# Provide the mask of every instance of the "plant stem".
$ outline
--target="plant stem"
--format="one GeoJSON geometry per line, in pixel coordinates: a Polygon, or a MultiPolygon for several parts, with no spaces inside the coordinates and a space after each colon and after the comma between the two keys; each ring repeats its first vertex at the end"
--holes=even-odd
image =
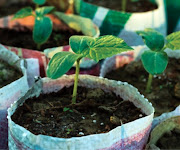
{"type": "Polygon", "coordinates": [[[144,92],[149,93],[151,92],[151,88],[153,76],[152,74],[149,74],[148,80],[146,88],[146,91],[144,92]]]}
{"type": "Polygon", "coordinates": [[[122,0],[122,11],[125,12],[126,12],[126,6],[127,0],[122,0]]]}
{"type": "Polygon", "coordinates": [[[40,50],[41,48],[41,44],[37,44],[37,49],[40,50]]]}
{"type": "Polygon", "coordinates": [[[77,91],[78,83],[79,69],[79,64],[81,59],[78,59],[76,62],[76,70],[74,82],[73,94],[72,99],[72,104],[75,104],[76,103],[77,91]]]}

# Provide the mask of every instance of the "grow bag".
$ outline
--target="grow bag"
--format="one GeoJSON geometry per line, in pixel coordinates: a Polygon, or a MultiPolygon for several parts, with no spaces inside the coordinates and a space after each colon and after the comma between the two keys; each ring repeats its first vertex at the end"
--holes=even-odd
{"type": "MultiPolygon", "coordinates": [[[[56,17],[53,15],[49,15],[49,16],[53,22],[53,28],[57,30],[59,29],[59,24],[61,24],[61,21],[59,20],[62,20],[72,28],[78,31],[82,31],[83,34],[88,36],[97,37],[98,37],[100,33],[98,27],[92,23],[93,22],[89,19],[74,15],[66,15],[63,13],[59,12],[55,12],[56,17]]],[[[38,59],[39,63],[39,70],[41,77],[45,77],[46,75],[46,69],[49,59],[47,59],[43,52],[41,52],[24,48],[18,48],[9,46],[5,46],[12,51],[13,51],[19,56],[23,58],[34,58],[38,59]]],[[[34,18],[30,16],[22,19],[11,20],[13,16],[6,16],[8,17],[1,18],[0,21],[0,28],[7,28],[16,30],[21,31],[25,29],[25,28],[22,27],[25,27],[32,30],[33,28],[34,22],[34,18]]],[[[91,67],[85,68],[83,72],[81,73],[96,75],[98,76],[100,68],[98,63],[95,67],[94,64],[91,67]]],[[[59,49],[67,49],[68,46],[63,46],[59,49]]],[[[74,72],[74,70],[71,70],[70,74],[74,72]]],[[[38,67],[38,64],[35,64],[36,68],[38,67]]],[[[48,57],[51,58],[50,55],[48,53],[48,57]]],[[[88,61],[86,64],[89,63],[88,61]]]]}
{"type": "Polygon", "coordinates": [[[100,28],[101,35],[111,34],[123,38],[128,45],[133,45],[131,46],[143,44],[142,39],[137,35],[134,32],[138,30],[143,30],[146,28],[153,28],[160,32],[165,36],[166,34],[167,26],[165,12],[164,0],[156,0],[157,5],[158,3],[158,8],[155,10],[146,12],[134,13],[125,13],[98,6],[85,2],[82,0],[76,0],[75,2],[75,6],[77,13],[84,17],[86,17],[92,19],[95,24],[100,28]]]}
{"type": "Polygon", "coordinates": [[[154,113],[154,109],[150,103],[139,93],[137,89],[130,85],[126,83],[109,80],[102,78],[95,77],[87,75],[79,75],[79,86],[83,87],[92,88],[100,88],[107,92],[113,92],[118,95],[124,100],[131,101],[134,105],[142,110],[147,116],[117,127],[109,132],[108,133],[96,134],[86,136],[69,138],[67,139],[48,136],[42,135],[35,135],[30,132],[23,127],[17,124],[12,121],[11,117],[18,107],[27,99],[35,96],[37,97],[41,94],[56,92],[66,87],[72,86],[74,82],[74,75],[67,76],[67,75],[56,80],[52,80],[48,78],[45,78],[40,81],[30,90],[25,95],[12,105],[12,107],[8,109],[9,131],[9,150],[20,149],[37,149],[46,150],[50,149],[69,150],[96,150],[125,149],[142,149],[146,143],[148,138],[154,113]]]}
{"type": "MultiPolygon", "coordinates": [[[[140,46],[142,45],[138,46],[132,47],[136,50],[128,52],[121,53],[123,54],[116,55],[106,59],[105,60],[102,65],[101,67],[100,74],[101,77],[105,77],[107,73],[108,73],[119,68],[124,66],[124,65],[128,64],[133,61],[139,61],[141,57],[141,54],[146,50],[148,50],[149,49],[145,46],[140,46]]],[[[176,50],[174,51],[167,49],[165,51],[167,54],[169,58],[171,58],[180,59],[180,50],[176,50]]],[[[173,74],[172,73],[168,75],[171,76],[173,79],[173,74]]],[[[144,84],[146,84],[145,81],[144,84]]]]}
{"type": "Polygon", "coordinates": [[[160,149],[156,144],[161,137],[166,133],[173,130],[174,129],[178,129],[176,130],[180,131],[180,115],[178,116],[169,118],[163,121],[154,128],[151,133],[149,142],[146,147],[146,149],[151,149],[160,150],[160,149]]]}
{"type": "Polygon", "coordinates": [[[0,89],[0,149],[7,149],[8,128],[7,117],[7,109],[13,102],[26,93],[29,88],[28,82],[27,79],[27,72],[25,66],[25,62],[16,55],[10,51],[0,44],[0,59],[3,60],[10,65],[13,66],[22,72],[23,76],[17,80],[1,88],[0,89]]]}

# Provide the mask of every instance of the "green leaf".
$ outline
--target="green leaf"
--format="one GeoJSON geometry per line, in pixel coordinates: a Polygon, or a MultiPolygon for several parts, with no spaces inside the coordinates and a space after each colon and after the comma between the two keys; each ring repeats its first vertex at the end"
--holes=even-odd
{"type": "Polygon", "coordinates": [[[108,35],[97,38],[95,38],[84,36],[72,36],[70,39],[70,45],[73,51],[78,54],[82,54],[84,56],[82,57],[87,57],[96,61],[107,58],[122,52],[133,50],[133,49],[126,44],[122,39],[111,35],[108,35]]]}
{"type": "Polygon", "coordinates": [[[56,79],[60,77],[64,74],[72,67],[76,60],[82,57],[81,55],[74,54],[70,52],[58,52],[60,53],[56,53],[50,61],[48,65],[47,72],[47,76],[53,79],[56,79]]]}
{"type": "Polygon", "coordinates": [[[85,35],[94,37],[92,36],[95,36],[97,33],[95,27],[94,29],[94,25],[92,21],[93,20],[88,19],[90,18],[85,18],[77,15],[71,14],[67,14],[60,12],[54,12],[54,13],[59,19],[64,21],[67,25],[78,32],[82,31],[81,32],[85,35]]]}
{"type": "Polygon", "coordinates": [[[172,49],[172,50],[176,50],[180,49],[180,31],[176,32],[175,32],[167,36],[166,39],[167,40],[166,47],[172,49]]]}
{"type": "Polygon", "coordinates": [[[146,51],[142,54],[141,59],[145,69],[147,72],[153,75],[157,74],[161,74],[166,68],[168,63],[168,57],[166,53],[164,52],[157,52],[149,50],[147,51],[146,51]]]}
{"type": "Polygon", "coordinates": [[[139,31],[135,32],[139,35],[142,36],[144,42],[151,50],[156,51],[160,51],[164,46],[164,39],[163,35],[158,32],[157,31],[153,29],[148,28],[143,31],[139,31]]]}
{"type": "Polygon", "coordinates": [[[36,11],[35,11],[37,16],[42,16],[52,12],[54,8],[53,6],[44,6],[46,7],[37,8],[36,11]]]}
{"type": "Polygon", "coordinates": [[[28,7],[24,8],[20,10],[14,15],[12,19],[25,18],[25,17],[33,15],[33,9],[31,7],[28,7]]]}
{"type": "Polygon", "coordinates": [[[45,43],[48,39],[52,32],[52,28],[53,26],[52,22],[50,18],[45,16],[43,17],[38,17],[38,15],[35,19],[35,23],[33,31],[33,39],[36,43],[41,44],[45,43]]]}
{"type": "Polygon", "coordinates": [[[45,4],[46,0],[33,0],[33,2],[39,5],[41,5],[45,4]]]}
{"type": "Polygon", "coordinates": [[[70,108],[64,107],[63,110],[63,112],[65,112],[69,110],[70,110],[70,108]]]}

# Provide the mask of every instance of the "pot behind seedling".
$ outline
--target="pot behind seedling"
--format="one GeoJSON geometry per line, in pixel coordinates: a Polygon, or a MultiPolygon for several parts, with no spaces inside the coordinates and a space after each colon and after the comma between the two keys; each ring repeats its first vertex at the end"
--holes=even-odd
{"type": "Polygon", "coordinates": [[[160,150],[160,147],[157,146],[160,146],[167,149],[179,149],[180,147],[179,141],[178,141],[180,133],[180,116],[176,116],[168,119],[162,122],[153,129],[151,133],[149,142],[146,147],[146,149],[160,150]],[[172,135],[173,137],[176,132],[177,135],[178,136],[173,138],[172,135]],[[164,138],[164,142],[163,143],[162,138],[164,138]],[[166,133],[166,138],[165,138],[164,134],[165,135],[166,133]],[[161,138],[161,142],[160,144],[160,140],[161,138]],[[176,143],[175,141],[176,139],[177,141],[176,143]],[[171,140],[172,140],[174,141],[170,141],[171,140]],[[164,145],[161,145],[162,144],[164,145]]]}

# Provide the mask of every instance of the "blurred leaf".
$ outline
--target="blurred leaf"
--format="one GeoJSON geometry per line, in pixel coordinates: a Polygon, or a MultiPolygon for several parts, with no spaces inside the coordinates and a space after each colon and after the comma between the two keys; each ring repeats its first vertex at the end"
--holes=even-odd
{"type": "Polygon", "coordinates": [[[23,8],[16,13],[13,17],[12,19],[25,18],[25,17],[33,15],[33,9],[30,7],[25,7],[27,8],[23,8]]]}
{"type": "Polygon", "coordinates": [[[35,19],[35,23],[33,31],[33,39],[36,43],[41,44],[45,43],[48,39],[52,32],[52,28],[53,26],[52,22],[50,18],[45,16],[43,17],[38,17],[38,15],[35,19]]]}
{"type": "Polygon", "coordinates": [[[33,2],[39,5],[41,5],[45,4],[46,0],[33,0],[33,2]]]}
{"type": "Polygon", "coordinates": [[[93,22],[89,19],[88,18],[84,18],[80,16],[74,15],[70,14],[72,15],[67,15],[63,13],[59,12],[54,12],[54,13],[58,18],[62,20],[70,27],[78,32],[83,31],[81,32],[85,35],[91,36],[95,36],[96,34],[96,30],[95,30],[93,22]]]}
{"type": "Polygon", "coordinates": [[[148,28],[143,31],[139,31],[135,32],[139,35],[142,36],[143,39],[145,44],[152,50],[155,51],[160,51],[164,46],[164,38],[162,34],[153,29],[148,28]]]}
{"type": "Polygon", "coordinates": [[[175,32],[167,36],[166,39],[167,40],[166,47],[171,49],[174,50],[180,50],[180,31],[176,32],[175,32]]]}
{"type": "Polygon", "coordinates": [[[36,11],[35,11],[37,16],[42,16],[52,12],[54,8],[53,6],[44,6],[46,7],[37,8],[36,11]]]}

